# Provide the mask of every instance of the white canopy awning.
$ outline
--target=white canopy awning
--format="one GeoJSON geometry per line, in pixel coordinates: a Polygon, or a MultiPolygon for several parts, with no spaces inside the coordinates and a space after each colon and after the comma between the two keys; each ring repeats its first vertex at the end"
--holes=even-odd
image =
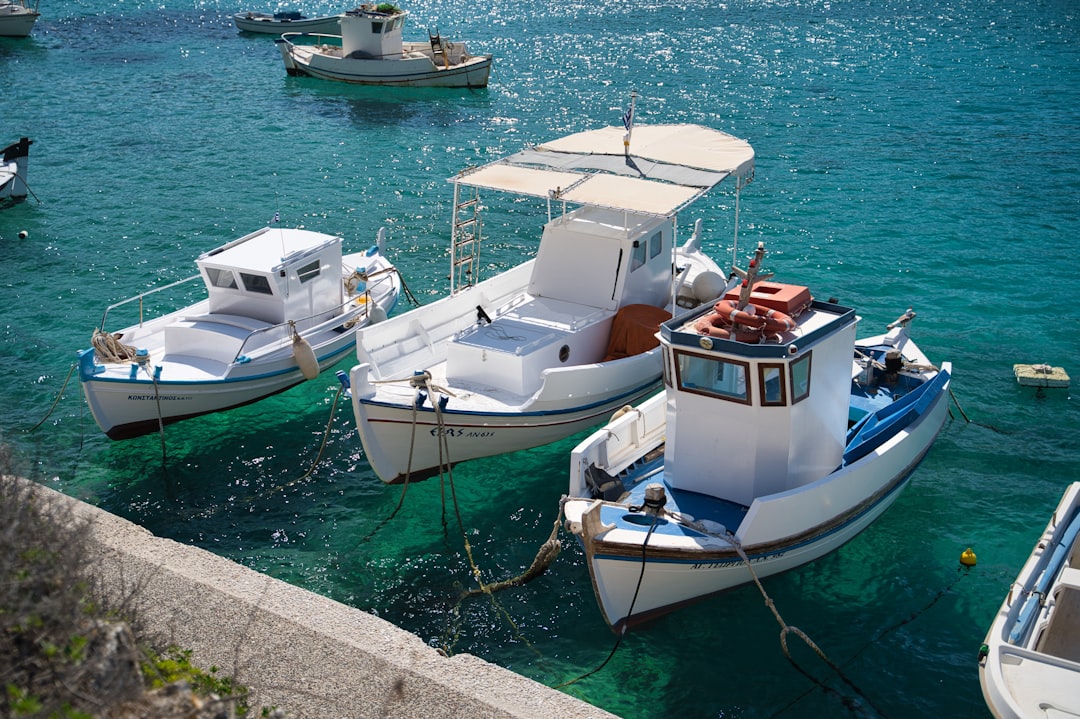
{"type": "Polygon", "coordinates": [[[633,127],[628,155],[624,153],[624,129],[616,126],[577,133],[533,147],[450,179],[463,185],[558,199],[577,204],[599,206],[652,215],[669,216],[679,211],[730,175],[735,174],[740,186],[753,177],[754,151],[746,141],[707,127],[684,124],[633,127]]]}

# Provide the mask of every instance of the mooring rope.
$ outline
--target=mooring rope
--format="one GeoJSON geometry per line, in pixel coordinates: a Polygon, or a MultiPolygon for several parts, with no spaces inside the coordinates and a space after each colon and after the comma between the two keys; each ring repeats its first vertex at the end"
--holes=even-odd
{"type": "MultiPolygon", "coordinates": [[[[659,513],[653,514],[653,520],[643,541],[641,551],[641,564],[632,600],[626,614],[626,620],[621,631],[607,657],[595,668],[570,680],[557,685],[553,689],[559,689],[571,685],[602,670],[614,656],[629,628],[629,621],[636,603],[643,580],[647,561],[647,549],[648,543],[657,525],[659,513]]],[[[560,503],[560,515],[561,513],[562,503],[560,503]]]]}
{"type": "Polygon", "coordinates": [[[771,612],[781,628],[780,641],[785,656],[793,667],[828,693],[835,694],[848,709],[853,709],[843,696],[801,667],[791,655],[787,642],[787,634],[794,634],[800,638],[836,673],[839,678],[861,697],[881,716],[886,716],[844,673],[806,633],[796,627],[787,624],[779,613],[774,601],[765,590],[741,544],[729,530],[725,537],[743,560],[755,584],[765,600],[765,604],[771,612]]]}
{"type": "Polygon", "coordinates": [[[446,517],[446,491],[448,486],[452,506],[471,574],[480,588],[465,591],[458,598],[451,612],[452,621],[448,624],[441,650],[444,654],[451,655],[458,633],[455,629],[460,619],[460,607],[463,600],[473,596],[487,595],[496,609],[501,614],[523,643],[539,653],[521,633],[516,623],[504,607],[494,598],[494,593],[513,586],[521,586],[544,573],[561,551],[561,544],[558,539],[561,514],[555,520],[551,535],[541,547],[530,567],[520,575],[500,582],[486,583],[474,555],[464,524],[454,482],[452,462],[439,393],[454,396],[447,389],[433,383],[430,372],[425,371],[407,379],[417,391],[417,398],[413,403],[410,444],[403,490],[397,507],[368,537],[372,535],[393,518],[404,502],[405,493],[411,478],[418,422],[419,407],[422,402],[419,392],[423,391],[430,400],[434,410],[438,451],[437,462],[443,511],[442,520],[444,533],[449,532],[446,517]]]}
{"type": "Polygon", "coordinates": [[[328,418],[323,432],[323,436],[315,458],[309,468],[302,476],[292,480],[282,485],[277,485],[265,496],[269,496],[276,492],[289,488],[311,477],[313,473],[321,461],[324,451],[327,446],[333,420],[339,400],[345,390],[345,386],[339,383],[338,388],[333,400],[328,418]]]}
{"type": "Polygon", "coordinates": [[[104,363],[117,364],[136,360],[136,347],[122,343],[117,335],[107,333],[95,327],[91,339],[91,344],[95,351],[96,358],[104,363]]]}
{"type": "Polygon", "coordinates": [[[48,411],[40,421],[32,427],[25,431],[32,432],[38,429],[52,414],[63,395],[69,381],[77,366],[77,363],[71,365],[68,373],[61,387],[48,411]]]}

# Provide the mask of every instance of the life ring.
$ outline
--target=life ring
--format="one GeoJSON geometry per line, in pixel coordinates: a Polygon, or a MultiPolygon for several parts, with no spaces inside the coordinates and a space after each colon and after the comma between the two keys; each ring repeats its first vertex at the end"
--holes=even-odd
{"type": "MultiPolygon", "coordinates": [[[[785,313],[772,309],[765,309],[762,315],[764,319],[764,328],[767,333],[774,334],[785,332],[790,332],[796,329],[798,325],[794,319],[785,313]]],[[[759,311],[765,308],[758,308],[759,311]]]]}
{"type": "Polygon", "coordinates": [[[724,300],[717,302],[714,306],[714,310],[729,322],[757,329],[762,329],[769,334],[775,334],[794,331],[798,326],[795,320],[789,315],[778,310],[750,303],[742,310],[738,310],[738,303],[734,300],[724,300]]]}
{"type": "Polygon", "coordinates": [[[694,324],[694,328],[699,334],[724,339],[731,339],[750,344],[758,344],[761,339],[761,332],[757,330],[734,330],[725,317],[717,312],[703,317],[694,324]]]}
{"type": "Polygon", "coordinates": [[[759,308],[751,304],[746,305],[746,309],[739,309],[737,301],[724,299],[714,303],[714,312],[730,323],[737,324],[756,329],[765,328],[765,319],[757,314],[759,308]]]}

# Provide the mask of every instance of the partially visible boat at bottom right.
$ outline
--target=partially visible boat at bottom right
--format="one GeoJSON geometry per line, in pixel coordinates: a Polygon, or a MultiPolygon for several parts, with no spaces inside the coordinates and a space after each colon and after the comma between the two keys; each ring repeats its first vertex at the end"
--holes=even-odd
{"type": "Polygon", "coordinates": [[[979,678],[985,700],[993,715],[1001,719],[1061,719],[1080,716],[1080,527],[1080,482],[1074,482],[1067,488],[1045,529],[1011,587],[992,624],[979,653],[979,678]]]}

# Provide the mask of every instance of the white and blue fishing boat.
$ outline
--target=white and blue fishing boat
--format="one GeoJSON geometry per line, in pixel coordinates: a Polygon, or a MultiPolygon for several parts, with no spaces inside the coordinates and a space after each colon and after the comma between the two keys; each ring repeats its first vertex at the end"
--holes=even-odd
{"type": "Polygon", "coordinates": [[[342,237],[276,225],[256,231],[198,256],[199,274],[108,306],[89,348],[79,352],[78,372],[90,410],[100,428],[112,439],[125,439],[154,432],[166,424],[255,402],[314,378],[347,355],[355,347],[356,328],[386,318],[398,299],[401,283],[395,269],[384,256],[384,231],[367,251],[342,255],[342,237]],[[114,332],[106,329],[121,308],[137,315],[136,323],[114,332]],[[178,309],[168,299],[178,295],[205,294],[203,299],[178,309]],[[201,278],[206,288],[201,292],[195,280],[201,278]]]}
{"type": "Polygon", "coordinates": [[[984,698],[993,715],[1001,719],[1047,719],[1053,717],[1080,717],[1080,540],[1080,481],[1068,486],[1045,529],[1011,587],[990,628],[980,652],[979,675],[984,698]]]}
{"type": "Polygon", "coordinates": [[[0,207],[8,206],[26,199],[28,193],[27,178],[29,147],[34,142],[28,138],[25,137],[1,150],[2,158],[0,162],[0,207]]]}
{"type": "Polygon", "coordinates": [[[770,282],[758,274],[765,250],[760,244],[748,271],[735,270],[744,283],[711,306],[665,321],[659,334],[664,360],[664,392],[622,412],[572,451],[568,497],[562,503],[567,529],[581,540],[600,609],[611,627],[620,630],[754,579],[792,569],[832,552],[869,525],[892,504],[935,440],[947,416],[950,363],[934,366],[909,337],[910,309],[879,336],[855,339],[859,319],[853,308],[813,298],[808,287],[770,282]]]}
{"type": "Polygon", "coordinates": [[[429,476],[462,461],[545,445],[603,422],[618,408],[658,391],[663,365],[656,335],[660,323],[679,309],[709,304],[730,286],[722,269],[701,249],[700,221],[679,225],[678,214],[730,176],[737,192],[752,178],[754,153],[748,142],[707,127],[686,124],[632,127],[632,135],[623,125],[579,132],[535,146],[453,177],[454,199],[450,249],[451,295],[358,332],[358,364],[351,371],[351,397],[364,452],[379,478],[391,483],[429,476]],[[535,257],[481,282],[481,190],[497,190],[547,204],[547,215],[535,257]]]}

